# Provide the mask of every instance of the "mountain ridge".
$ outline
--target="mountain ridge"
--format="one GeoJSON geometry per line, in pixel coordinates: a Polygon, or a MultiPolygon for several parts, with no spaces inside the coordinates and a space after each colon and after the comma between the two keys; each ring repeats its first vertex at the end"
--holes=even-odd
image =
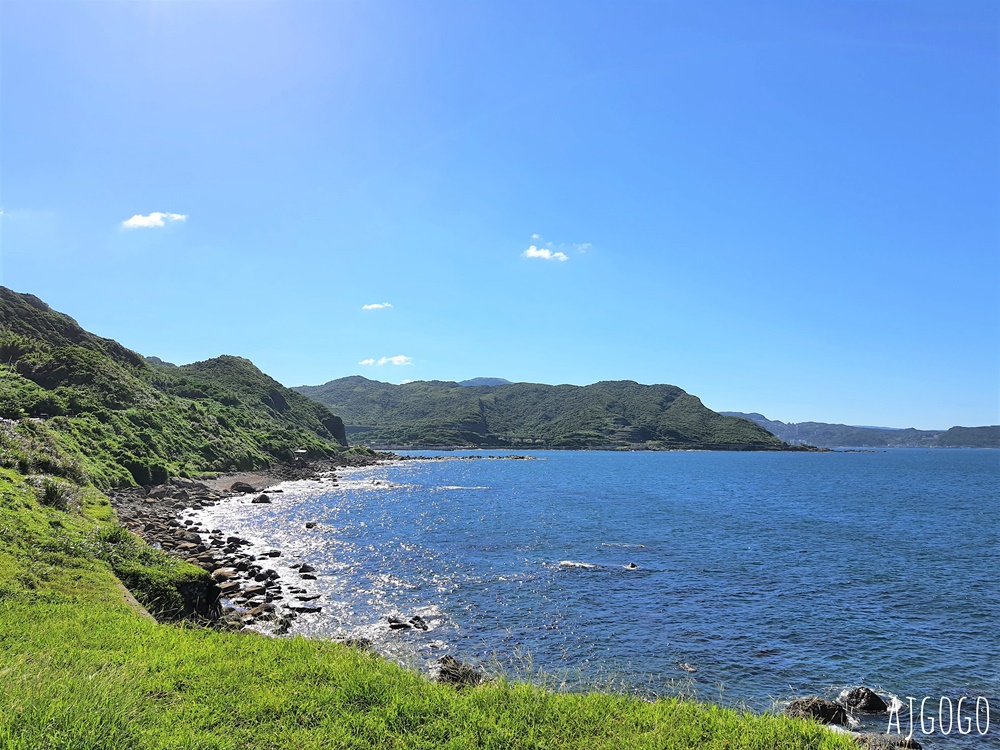
{"type": "Polygon", "coordinates": [[[54,310],[37,297],[0,287],[0,444],[0,466],[55,474],[105,487],[162,482],[169,476],[186,476],[209,472],[259,469],[290,458],[301,448],[314,458],[332,455],[347,445],[343,422],[326,408],[284,387],[245,359],[227,355],[179,367],[138,354],[115,341],[87,332],[72,317],[54,310]]]}
{"type": "Polygon", "coordinates": [[[739,412],[728,411],[719,413],[751,420],[768,430],[786,442],[794,444],[801,443],[828,448],[857,447],[973,447],[1000,448],[1000,425],[971,427],[954,426],[946,430],[920,430],[913,428],[888,428],[855,426],[833,423],[813,422],[787,423],[777,420],[771,420],[757,412],[739,412]]]}
{"type": "Polygon", "coordinates": [[[790,447],[750,420],[722,416],[704,406],[699,399],[676,386],[664,384],[645,385],[630,381],[603,381],[586,386],[515,383],[471,387],[452,381],[417,381],[396,385],[351,375],[317,386],[298,386],[292,390],[320,401],[341,415],[352,441],[381,446],[448,446],[564,448],[786,450],[790,447]]]}

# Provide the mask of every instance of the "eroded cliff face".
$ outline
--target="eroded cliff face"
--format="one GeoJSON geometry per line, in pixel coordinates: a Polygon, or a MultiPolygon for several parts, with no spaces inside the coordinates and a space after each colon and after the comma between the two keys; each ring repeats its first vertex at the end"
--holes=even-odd
{"type": "Polygon", "coordinates": [[[331,413],[321,418],[321,422],[335,440],[342,445],[346,446],[348,445],[345,426],[343,421],[340,417],[331,413]]]}

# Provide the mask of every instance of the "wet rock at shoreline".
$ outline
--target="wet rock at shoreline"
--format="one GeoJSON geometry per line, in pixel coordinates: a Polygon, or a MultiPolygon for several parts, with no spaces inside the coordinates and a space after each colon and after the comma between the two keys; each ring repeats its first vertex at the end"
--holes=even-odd
{"type": "Polygon", "coordinates": [[[269,504],[272,502],[268,495],[262,493],[256,497],[250,502],[253,504],[269,504]]]}
{"type": "Polygon", "coordinates": [[[837,703],[817,697],[795,699],[790,702],[783,712],[786,716],[797,718],[818,719],[821,723],[844,725],[848,723],[847,711],[843,706],[837,703]]]}
{"type": "Polygon", "coordinates": [[[230,487],[231,492],[246,494],[256,492],[255,488],[246,482],[236,481],[230,487]]]}
{"type": "Polygon", "coordinates": [[[896,750],[900,748],[905,748],[909,750],[921,750],[922,745],[912,738],[908,738],[904,735],[876,734],[859,734],[854,736],[854,740],[859,746],[865,750],[896,750]]]}
{"type": "Polygon", "coordinates": [[[877,694],[869,688],[863,686],[859,686],[842,695],[841,702],[849,709],[867,713],[883,713],[888,710],[888,706],[884,700],[877,694]]]}

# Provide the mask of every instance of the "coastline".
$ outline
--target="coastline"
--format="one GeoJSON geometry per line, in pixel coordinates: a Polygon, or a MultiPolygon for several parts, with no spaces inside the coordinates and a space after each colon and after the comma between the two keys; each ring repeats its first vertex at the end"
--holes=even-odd
{"type": "MultiPolygon", "coordinates": [[[[283,581],[274,569],[265,566],[267,555],[256,556],[247,550],[253,547],[253,541],[226,533],[224,529],[206,529],[194,521],[198,511],[233,498],[248,497],[251,502],[272,502],[266,492],[281,494],[277,486],[284,482],[327,477],[335,481],[335,469],[376,465],[399,460],[394,454],[357,452],[328,459],[308,461],[301,459],[254,471],[234,472],[203,479],[172,478],[160,485],[115,490],[108,493],[108,498],[121,524],[149,544],[210,573],[213,583],[192,594],[189,616],[199,622],[226,629],[243,629],[262,622],[272,623],[272,630],[287,632],[293,619],[300,614],[320,611],[321,607],[310,603],[316,599],[298,582],[283,581]]],[[[303,580],[309,580],[311,569],[299,570],[303,580]]]]}
{"type": "MultiPolygon", "coordinates": [[[[331,466],[324,462],[315,462],[307,466],[300,465],[282,466],[259,472],[242,472],[224,475],[201,482],[221,499],[239,497],[240,493],[229,492],[227,486],[242,481],[251,485],[256,493],[277,489],[281,495],[279,484],[286,481],[318,479],[328,479],[340,468],[354,467],[361,468],[377,465],[401,464],[415,460],[427,461],[448,460],[472,460],[489,458],[485,456],[450,456],[418,457],[383,454],[370,460],[346,462],[331,466]]],[[[273,620],[266,617],[268,610],[262,610],[255,615],[259,621],[247,623],[244,619],[252,608],[241,605],[240,616],[229,623],[238,629],[247,628],[263,633],[281,635],[273,631],[280,629],[281,615],[276,616],[273,620]]],[[[290,590],[298,587],[294,575],[280,581],[283,590],[279,591],[265,584],[265,591],[256,602],[244,602],[257,606],[274,603],[280,608],[282,600],[294,599],[300,592],[290,590]]],[[[249,493],[244,493],[244,503],[250,502],[252,498],[249,493]]],[[[356,640],[351,645],[367,645],[356,640]]],[[[265,558],[257,558],[258,562],[266,564],[265,558]]],[[[514,458],[508,456],[494,458],[514,458]]],[[[181,484],[191,480],[181,480],[181,484]]]]}

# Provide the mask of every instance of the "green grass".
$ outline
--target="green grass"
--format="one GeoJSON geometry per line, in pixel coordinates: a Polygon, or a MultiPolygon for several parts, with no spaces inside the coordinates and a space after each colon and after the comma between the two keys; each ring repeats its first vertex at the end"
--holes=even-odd
{"type": "Polygon", "coordinates": [[[0,420],[0,467],[54,475],[104,488],[162,483],[170,476],[195,476],[207,473],[259,469],[293,457],[300,448],[313,458],[334,455],[346,445],[343,422],[323,406],[282,386],[242,357],[225,356],[180,367],[150,361],[118,344],[85,331],[72,318],[51,309],[38,299],[0,287],[0,420]]]}
{"type": "MultiPolygon", "coordinates": [[[[140,616],[125,601],[113,575],[116,554],[135,561],[140,543],[118,527],[106,499],[93,489],[77,488],[65,504],[42,504],[50,488],[4,469],[0,473],[0,747],[10,750],[156,748],[278,749],[321,748],[658,748],[833,749],[854,747],[849,741],[809,722],[748,714],[686,700],[664,699],[651,703],[609,693],[565,694],[504,680],[462,691],[432,682],[419,674],[388,663],[377,656],[334,643],[302,639],[271,639],[253,634],[225,633],[190,626],[158,624],[140,616]]],[[[171,562],[152,556],[145,563],[170,572],[171,562]]]]}

